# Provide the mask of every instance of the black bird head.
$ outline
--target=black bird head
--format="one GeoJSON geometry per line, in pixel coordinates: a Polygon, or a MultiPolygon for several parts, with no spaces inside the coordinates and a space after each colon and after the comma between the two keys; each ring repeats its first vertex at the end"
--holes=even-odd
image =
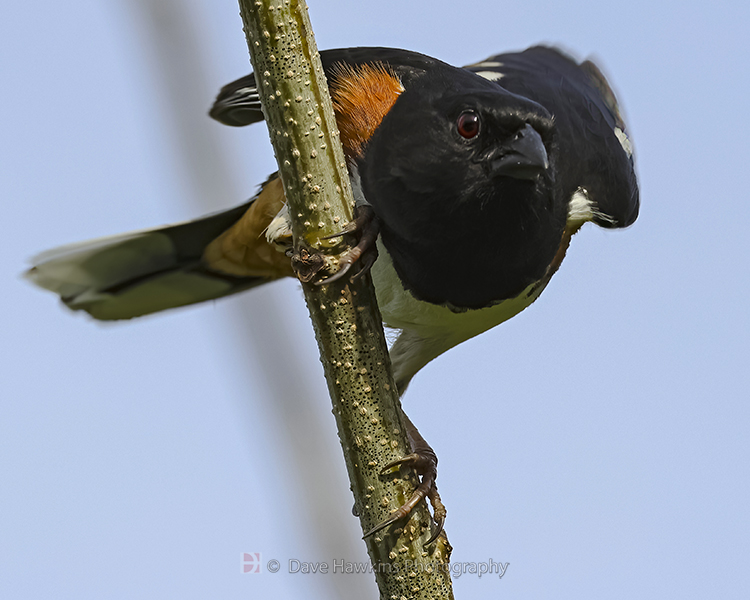
{"type": "Polygon", "coordinates": [[[545,108],[473,73],[439,63],[408,84],[369,141],[358,163],[364,195],[382,221],[382,239],[404,284],[420,299],[461,308],[477,308],[518,295],[525,287],[542,277],[557,250],[565,224],[566,204],[555,196],[555,122],[545,108]]]}

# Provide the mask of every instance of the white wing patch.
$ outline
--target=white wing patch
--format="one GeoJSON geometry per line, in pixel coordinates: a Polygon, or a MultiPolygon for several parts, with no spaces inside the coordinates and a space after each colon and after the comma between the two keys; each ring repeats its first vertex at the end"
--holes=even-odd
{"type": "Polygon", "coordinates": [[[633,148],[632,143],[626,133],[619,127],[615,127],[614,132],[624,151],[625,151],[629,158],[632,158],[633,154],[633,148]]]}
{"type": "Polygon", "coordinates": [[[569,226],[579,227],[584,223],[592,220],[594,216],[593,206],[587,192],[584,188],[578,188],[571,198],[569,202],[567,222],[569,226]]]}
{"type": "Polygon", "coordinates": [[[474,73],[488,80],[493,81],[500,81],[504,76],[504,74],[496,71],[478,71],[474,73]]]}
{"type": "Polygon", "coordinates": [[[222,101],[222,104],[233,107],[238,106],[251,107],[260,109],[260,100],[257,89],[256,87],[245,87],[234,91],[232,95],[222,101]]]}
{"type": "Polygon", "coordinates": [[[569,229],[577,229],[586,222],[592,221],[595,217],[601,220],[604,220],[614,224],[616,221],[611,217],[597,210],[595,202],[591,200],[586,189],[580,186],[570,199],[568,207],[567,225],[569,229]]]}
{"type": "Polygon", "coordinates": [[[484,61],[470,65],[474,73],[490,81],[499,81],[504,77],[503,73],[497,71],[496,69],[503,67],[503,63],[495,61],[484,61]],[[478,69],[494,69],[485,71],[478,69]]]}

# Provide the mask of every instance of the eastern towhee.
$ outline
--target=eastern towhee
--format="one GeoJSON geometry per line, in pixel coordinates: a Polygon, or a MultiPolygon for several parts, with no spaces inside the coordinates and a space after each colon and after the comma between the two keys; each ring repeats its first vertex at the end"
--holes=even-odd
{"type": "MultiPolygon", "coordinates": [[[[607,228],[627,227],[635,221],[640,206],[632,149],[613,91],[598,68],[589,61],[579,64],[554,48],[534,47],[522,52],[502,54],[460,69],[427,56],[399,49],[361,48],[330,50],[321,53],[358,209],[368,215],[369,247],[377,241],[378,259],[372,249],[364,246],[385,325],[401,330],[390,351],[398,389],[402,394],[417,371],[446,350],[516,315],[536,300],[560,265],[573,234],[588,220],[607,228]]],[[[253,199],[239,207],[187,223],[111,237],[52,250],[37,257],[28,278],[59,295],[69,308],[84,311],[101,320],[126,319],[236,293],[293,273],[287,253],[292,237],[280,179],[272,174],[253,199]]],[[[226,125],[244,126],[264,119],[253,74],[224,86],[209,114],[226,125]]],[[[434,489],[437,459],[426,444],[416,443],[423,464],[414,464],[434,489]]]]}

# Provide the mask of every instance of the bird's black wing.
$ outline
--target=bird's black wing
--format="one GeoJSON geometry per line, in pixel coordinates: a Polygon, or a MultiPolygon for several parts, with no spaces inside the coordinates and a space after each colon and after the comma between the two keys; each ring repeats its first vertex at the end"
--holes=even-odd
{"type": "MultiPolygon", "coordinates": [[[[327,77],[331,77],[335,65],[342,63],[352,67],[364,64],[379,63],[388,65],[390,69],[406,86],[411,78],[417,77],[432,65],[441,62],[428,56],[405,50],[376,47],[358,47],[327,50],[320,52],[322,64],[327,77]]],[[[212,118],[226,125],[235,126],[244,126],[264,120],[254,72],[222,87],[209,113],[212,118]]]]}
{"type": "Polygon", "coordinates": [[[639,208],[639,196],[631,145],[614,93],[599,69],[589,61],[579,64],[556,49],[538,46],[521,52],[496,55],[466,68],[495,82],[507,90],[538,102],[554,116],[560,146],[559,163],[556,167],[558,183],[569,198],[578,191],[586,195],[592,206],[594,222],[605,227],[625,227],[633,223],[637,217],[639,208]]]}

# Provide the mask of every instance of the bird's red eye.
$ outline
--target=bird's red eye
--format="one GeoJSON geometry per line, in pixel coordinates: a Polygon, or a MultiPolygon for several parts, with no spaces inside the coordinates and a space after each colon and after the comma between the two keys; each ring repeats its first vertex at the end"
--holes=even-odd
{"type": "Polygon", "coordinates": [[[459,133],[463,138],[468,139],[474,138],[479,133],[480,125],[480,119],[478,114],[473,111],[465,111],[457,118],[457,128],[459,133]]]}

